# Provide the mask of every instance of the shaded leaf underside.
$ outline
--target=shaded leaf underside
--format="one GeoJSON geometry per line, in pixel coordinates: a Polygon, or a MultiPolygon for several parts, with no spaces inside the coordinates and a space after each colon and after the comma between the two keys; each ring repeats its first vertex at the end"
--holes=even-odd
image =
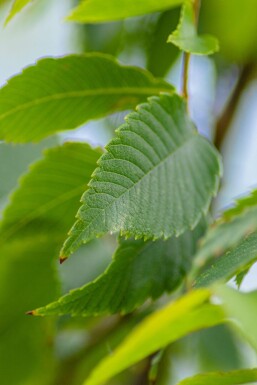
{"type": "Polygon", "coordinates": [[[72,291],[68,294],[57,301],[43,308],[38,309],[33,313],[36,315],[71,314],[77,316],[83,316],[98,315],[107,313],[111,314],[119,312],[124,314],[132,311],[143,303],[148,298],[156,299],[165,292],[170,292],[178,286],[190,268],[193,255],[195,254],[197,242],[205,229],[205,222],[203,220],[193,232],[189,231],[185,233],[178,238],[171,238],[166,241],[159,240],[154,242],[150,241],[145,242],[142,240],[120,240],[120,245],[114,255],[113,261],[106,271],[94,281],[78,289],[72,291]]]}
{"type": "Polygon", "coordinates": [[[174,88],[162,80],[155,79],[149,72],[135,67],[129,67],[123,66],[107,55],[99,54],[86,54],[84,55],[72,55],[61,58],[49,58],[43,59],[33,66],[27,68],[20,74],[10,79],[6,85],[0,89],[0,139],[17,143],[22,142],[37,141],[58,131],[76,128],[89,120],[99,118],[112,113],[134,107],[140,102],[144,101],[147,97],[162,92],[171,92],[174,88]]]}
{"type": "Polygon", "coordinates": [[[86,23],[96,23],[116,20],[123,19],[129,17],[141,15],[152,12],[155,12],[168,9],[182,4],[183,0],[139,0],[135,1],[127,0],[109,0],[105,3],[103,8],[102,0],[84,0],[72,11],[67,20],[86,23]]]}

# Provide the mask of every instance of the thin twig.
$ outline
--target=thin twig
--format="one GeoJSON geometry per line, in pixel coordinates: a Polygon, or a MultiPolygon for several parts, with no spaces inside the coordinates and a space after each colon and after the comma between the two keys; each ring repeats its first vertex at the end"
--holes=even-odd
{"type": "Polygon", "coordinates": [[[197,29],[198,23],[200,10],[201,4],[201,0],[194,0],[194,11],[195,25],[197,29]]]}
{"type": "MultiPolygon", "coordinates": [[[[190,53],[186,52],[185,51],[183,55],[182,74],[182,94],[186,101],[188,101],[188,85],[189,73],[190,55],[191,57],[190,53]]],[[[197,29],[198,23],[201,0],[194,0],[193,4],[194,10],[194,21],[196,29],[197,29]]]]}
{"type": "Polygon", "coordinates": [[[183,81],[182,86],[182,94],[186,101],[188,100],[188,82],[189,72],[190,54],[185,52],[183,54],[183,66],[182,71],[183,75],[182,80],[183,81]]]}

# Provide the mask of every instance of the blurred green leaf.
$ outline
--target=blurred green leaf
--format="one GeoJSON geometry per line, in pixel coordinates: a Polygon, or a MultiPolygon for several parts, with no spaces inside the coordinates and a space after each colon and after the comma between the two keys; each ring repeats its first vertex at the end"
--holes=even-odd
{"type": "MultiPolygon", "coordinates": [[[[133,316],[123,317],[112,321],[104,319],[94,328],[90,332],[91,337],[81,353],[78,355],[79,359],[77,360],[72,357],[64,361],[60,367],[57,384],[62,384],[68,381],[69,385],[81,385],[83,381],[89,374],[92,370],[104,357],[109,356],[112,351],[119,345],[135,326],[146,317],[150,313],[143,311],[145,312],[135,313],[133,316]]],[[[128,372],[126,375],[127,381],[121,380],[118,377],[118,383],[126,384],[131,385],[131,378],[128,372]]]]}
{"type": "Polygon", "coordinates": [[[12,240],[5,245],[0,247],[0,306],[1,310],[0,329],[0,384],[23,385],[26,380],[30,380],[34,383],[48,385],[54,363],[52,348],[52,341],[54,337],[54,328],[53,321],[29,318],[24,313],[42,301],[48,302],[58,295],[58,286],[56,272],[53,266],[53,258],[57,250],[55,240],[42,234],[37,234],[32,237],[28,236],[12,240]]]}
{"type": "Polygon", "coordinates": [[[44,229],[50,235],[56,233],[61,233],[61,238],[65,235],[73,219],[79,204],[79,199],[83,191],[85,191],[87,184],[96,165],[96,162],[101,153],[100,149],[95,150],[91,149],[89,145],[81,143],[67,143],[62,146],[59,146],[46,151],[44,158],[31,166],[30,171],[20,180],[20,186],[12,195],[10,204],[6,208],[3,215],[3,220],[1,224],[1,244],[5,242],[16,234],[20,236],[23,232],[30,233],[36,232],[40,229],[44,229]]]}
{"type": "Polygon", "coordinates": [[[193,377],[187,378],[181,381],[178,385],[234,385],[241,384],[256,383],[257,377],[257,369],[245,369],[241,370],[237,370],[228,372],[214,372],[199,374],[193,377]]]}
{"type": "Polygon", "coordinates": [[[201,31],[207,31],[217,37],[220,43],[220,54],[227,59],[233,62],[243,63],[247,63],[252,61],[256,61],[257,57],[256,43],[257,27],[257,23],[256,0],[248,0],[243,2],[240,0],[202,0],[201,4],[200,27],[201,31]]]}
{"type": "Polygon", "coordinates": [[[173,291],[181,282],[185,275],[190,269],[192,258],[196,250],[196,245],[205,228],[205,224],[203,220],[193,232],[189,231],[183,234],[178,238],[171,238],[167,241],[160,240],[155,242],[150,241],[146,242],[142,240],[120,240],[120,244],[113,257],[113,262],[102,275],[92,282],[85,286],[71,292],[57,301],[43,308],[38,309],[33,313],[37,315],[70,314],[77,316],[86,316],[121,312],[122,314],[131,312],[148,298],[156,299],[164,293],[173,291]]]}
{"type": "Polygon", "coordinates": [[[185,0],[181,13],[181,17],[177,28],[168,38],[168,42],[169,42],[175,45],[183,51],[194,54],[201,55],[209,55],[214,53],[219,50],[219,46],[218,41],[215,37],[208,35],[198,35],[195,24],[194,5],[191,0],[185,0]]]}
{"type": "Polygon", "coordinates": [[[257,230],[257,194],[255,189],[250,195],[236,201],[235,206],[225,211],[222,215],[210,228],[201,242],[196,258],[196,264],[199,266],[203,265],[206,261],[212,257],[216,257],[224,253],[229,249],[236,246],[243,238],[257,230]]]}
{"type": "Polygon", "coordinates": [[[135,67],[122,66],[111,57],[103,54],[88,54],[84,55],[73,55],[57,59],[51,58],[42,59],[35,65],[27,68],[20,74],[12,78],[0,91],[0,138],[9,142],[22,142],[37,141],[58,131],[76,128],[89,120],[99,118],[117,111],[125,110],[134,107],[149,96],[165,92],[173,92],[173,87],[162,80],[155,79],[149,72],[135,67]]]}
{"type": "Polygon", "coordinates": [[[252,208],[256,208],[257,206],[257,191],[255,188],[250,194],[235,200],[234,206],[230,208],[223,212],[220,221],[224,221],[227,222],[245,212],[252,208]]]}
{"type": "Polygon", "coordinates": [[[212,371],[218,368],[221,370],[232,370],[241,368],[243,364],[241,346],[238,342],[234,333],[233,334],[228,325],[219,325],[210,329],[203,330],[196,334],[195,336],[197,344],[196,348],[199,354],[200,369],[204,371],[212,371]]]}
{"type": "Polygon", "coordinates": [[[216,287],[215,292],[223,302],[222,305],[227,316],[239,329],[241,333],[257,351],[257,331],[256,327],[257,321],[257,291],[254,291],[246,293],[242,293],[236,290],[230,288],[226,286],[216,287]]]}
{"type": "Polygon", "coordinates": [[[202,273],[195,279],[194,286],[197,287],[204,287],[209,286],[218,281],[225,282],[242,271],[243,271],[250,265],[257,260],[257,233],[255,232],[242,241],[238,246],[232,249],[217,259],[202,273]]]}
{"type": "Polygon", "coordinates": [[[52,348],[54,333],[52,321],[30,319],[25,316],[25,312],[36,307],[39,303],[52,301],[57,295],[57,276],[53,262],[72,222],[79,204],[79,199],[96,164],[97,159],[101,152],[100,150],[92,150],[88,145],[80,143],[69,143],[46,151],[45,157],[34,164],[29,173],[22,178],[20,186],[14,193],[11,201],[5,211],[1,229],[0,248],[1,257],[0,262],[0,300],[1,314],[0,327],[1,331],[0,354],[0,382],[4,384],[23,385],[26,378],[40,375],[36,383],[48,385],[49,381],[44,382],[44,378],[51,375],[52,355],[52,348]],[[48,323],[50,328],[48,332],[48,323]]]}
{"type": "Polygon", "coordinates": [[[184,336],[192,332],[203,328],[210,327],[223,322],[223,313],[220,307],[215,305],[205,304],[210,295],[208,290],[193,291],[167,306],[146,318],[140,325],[136,327],[120,346],[109,356],[101,362],[93,371],[90,377],[85,381],[84,385],[94,385],[103,384],[109,379],[123,370],[153,353],[184,336]]]}
{"type": "Polygon", "coordinates": [[[4,143],[5,142],[0,143],[0,178],[1,182],[0,187],[0,195],[1,203],[3,206],[6,202],[7,196],[13,188],[14,189],[17,184],[18,177],[27,170],[29,164],[41,157],[43,149],[50,147],[58,143],[56,138],[50,138],[46,140],[37,144],[33,144],[15,145],[4,143]]]}
{"type": "Polygon", "coordinates": [[[77,215],[78,219],[71,231],[69,237],[65,243],[61,252],[61,257],[66,258],[82,244],[108,232],[117,232],[128,237],[150,239],[162,238],[166,239],[174,235],[178,236],[188,229],[193,229],[207,211],[212,197],[217,191],[220,168],[220,158],[215,149],[201,136],[197,133],[192,122],[188,118],[184,101],[181,97],[174,94],[173,96],[166,95],[150,98],[148,102],[139,106],[136,111],[126,116],[126,123],[116,132],[116,136],[106,147],[107,152],[101,157],[90,184],[90,189],[82,197],[83,204],[77,215]],[[198,193],[201,185],[201,194],[198,193]]]}
{"type": "Polygon", "coordinates": [[[157,22],[151,33],[151,36],[149,40],[148,47],[146,52],[147,56],[147,67],[151,73],[156,76],[161,77],[165,76],[170,67],[173,65],[178,56],[179,52],[178,48],[173,45],[167,44],[167,38],[171,30],[175,29],[179,19],[180,8],[175,8],[161,14],[158,18],[157,22]]]}
{"type": "Polygon", "coordinates": [[[7,17],[5,23],[6,24],[18,13],[27,5],[33,1],[31,0],[15,0],[13,3],[13,4],[8,16],[7,17]]]}
{"type": "Polygon", "coordinates": [[[68,17],[68,20],[77,22],[86,23],[95,23],[118,20],[134,16],[142,15],[147,13],[159,11],[168,9],[178,5],[182,4],[183,0],[161,0],[157,1],[153,0],[108,0],[103,7],[102,0],[84,0],[74,9],[68,17]]]}

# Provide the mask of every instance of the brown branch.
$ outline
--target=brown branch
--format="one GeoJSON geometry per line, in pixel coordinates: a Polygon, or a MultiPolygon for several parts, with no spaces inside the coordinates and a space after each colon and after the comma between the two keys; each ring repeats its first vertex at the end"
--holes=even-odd
{"type": "Polygon", "coordinates": [[[244,66],[241,71],[238,81],[229,101],[227,106],[218,120],[216,124],[215,136],[214,143],[219,150],[221,147],[226,136],[240,101],[242,94],[246,87],[253,78],[256,70],[256,66],[255,63],[249,63],[244,66]]]}

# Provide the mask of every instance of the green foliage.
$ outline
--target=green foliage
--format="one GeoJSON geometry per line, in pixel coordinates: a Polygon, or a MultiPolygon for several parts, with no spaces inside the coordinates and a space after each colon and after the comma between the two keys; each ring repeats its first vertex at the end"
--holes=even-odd
{"type": "Polygon", "coordinates": [[[199,355],[199,364],[198,371],[214,371],[218,369],[223,371],[227,371],[237,369],[241,369],[245,364],[241,352],[241,347],[238,343],[237,337],[230,328],[228,324],[221,324],[209,329],[202,330],[194,336],[196,343],[196,348],[199,355]]]}
{"type": "MultiPolygon", "coordinates": [[[[242,7],[241,0],[205,0],[201,12],[199,0],[82,0],[67,19],[80,23],[87,22],[95,25],[76,26],[76,35],[90,53],[42,59],[12,78],[0,88],[0,205],[1,211],[0,234],[0,384],[17,385],[98,385],[105,383],[127,385],[147,383],[174,384],[182,374],[177,371],[187,365],[187,350],[190,350],[190,369],[205,372],[183,380],[178,385],[195,384],[242,384],[257,381],[257,369],[242,369],[249,358],[246,345],[241,349],[244,338],[257,350],[257,291],[242,293],[222,285],[235,276],[238,287],[257,258],[257,190],[239,200],[218,219],[210,224],[212,199],[218,191],[222,167],[220,155],[213,144],[199,134],[190,117],[198,107],[191,104],[191,97],[199,98],[188,82],[191,54],[208,55],[218,51],[219,43],[209,32],[220,38],[221,50],[214,58],[196,60],[196,67],[204,69],[206,64],[216,67],[218,84],[222,83],[222,92],[232,100],[225,100],[222,118],[217,118],[214,106],[208,106],[217,129],[213,142],[220,147],[232,121],[244,91],[256,74],[256,0],[250,0],[242,7]],[[66,137],[77,138],[79,132],[58,133],[77,128],[92,120],[109,117],[97,123],[111,139],[104,149],[94,149],[81,141],[64,143],[66,137]],[[183,89],[183,97],[163,78],[170,68],[169,76],[183,89]],[[58,253],[62,262],[75,251],[78,256],[57,269],[58,253]],[[134,62],[150,70],[120,64],[110,53],[127,63],[134,62]],[[180,50],[186,53],[186,60],[177,60],[180,50]],[[125,122],[114,132],[127,112],[125,122]],[[122,20],[134,16],[141,16],[136,19],[122,20]],[[243,63],[242,71],[234,72],[243,63]],[[17,177],[26,171],[17,184],[17,177]],[[217,371],[236,369],[229,373],[217,371]],[[26,317],[30,314],[46,317],[26,317]],[[96,24],[119,20],[108,24],[96,24]],[[54,134],[46,141],[40,141],[54,134]]],[[[7,22],[31,0],[14,0],[7,22]]],[[[227,184],[226,172],[222,184],[227,184]]],[[[84,128],[89,131],[93,123],[84,128]]]]}
{"type": "Polygon", "coordinates": [[[188,118],[183,100],[176,95],[170,96],[164,95],[159,98],[152,98],[145,104],[138,107],[137,111],[127,116],[125,124],[117,131],[116,136],[106,147],[107,153],[102,156],[90,182],[90,189],[82,197],[83,205],[77,215],[78,220],[72,229],[69,237],[65,244],[61,253],[62,258],[66,258],[82,244],[108,232],[119,232],[124,236],[148,239],[168,238],[174,235],[178,236],[188,229],[192,229],[196,226],[203,214],[207,212],[211,198],[216,192],[218,185],[218,177],[220,173],[220,161],[217,152],[204,138],[197,134],[193,125],[188,118]],[[201,194],[197,193],[201,184],[201,194]],[[171,193],[163,195],[164,190],[171,193]]]}
{"type": "Polygon", "coordinates": [[[20,175],[25,172],[29,165],[37,159],[41,157],[41,153],[43,149],[57,144],[56,138],[52,138],[45,141],[41,142],[37,144],[28,144],[16,146],[2,142],[0,145],[0,177],[1,181],[0,188],[0,195],[1,203],[5,202],[10,191],[15,188],[17,184],[17,180],[20,175]],[[6,165],[10,166],[7,169],[6,165]],[[9,172],[11,168],[12,172],[9,172]]]}
{"type": "Polygon", "coordinates": [[[78,316],[82,316],[97,315],[107,313],[127,313],[131,312],[138,307],[148,298],[156,299],[164,293],[173,291],[181,282],[190,268],[193,254],[195,254],[197,242],[205,229],[205,223],[202,221],[193,232],[189,231],[183,234],[178,238],[171,238],[166,241],[159,240],[154,242],[150,241],[145,242],[142,240],[126,240],[120,239],[120,244],[113,257],[113,261],[106,271],[94,281],[81,288],[72,291],[67,295],[61,298],[57,301],[43,308],[38,309],[33,313],[36,315],[70,314],[78,316]]]}
{"type": "Polygon", "coordinates": [[[257,230],[257,195],[255,189],[251,194],[241,199],[237,200],[235,205],[224,212],[220,218],[215,222],[214,222],[201,242],[201,247],[200,247],[196,257],[196,265],[201,266],[212,257],[217,257],[225,253],[230,248],[234,247],[248,235],[257,230]]]}
{"type": "Polygon", "coordinates": [[[214,372],[196,375],[196,376],[183,380],[177,385],[218,385],[216,384],[223,385],[234,385],[241,384],[256,383],[257,377],[257,369],[246,369],[242,370],[238,370],[227,372],[214,372]]]}
{"type": "Polygon", "coordinates": [[[13,3],[12,7],[7,18],[6,19],[6,24],[18,13],[27,5],[31,2],[33,1],[31,0],[15,0],[13,3]]]}
{"type": "Polygon", "coordinates": [[[47,150],[44,157],[33,165],[28,173],[21,179],[20,186],[14,193],[4,213],[1,229],[0,247],[1,255],[0,267],[1,285],[0,305],[2,314],[1,329],[4,333],[1,339],[0,350],[0,357],[3,368],[0,372],[1,383],[5,383],[17,385],[31,376],[40,376],[43,385],[50,379],[46,376],[41,376],[42,371],[51,374],[50,368],[54,365],[52,349],[46,342],[54,338],[54,328],[53,321],[49,322],[42,320],[34,321],[26,319],[25,312],[36,307],[38,303],[46,303],[53,300],[58,294],[59,285],[56,272],[53,266],[53,262],[72,222],[77,208],[81,194],[85,189],[85,182],[89,179],[101,151],[91,149],[87,144],[77,143],[68,143],[61,146],[47,150]],[[15,372],[10,365],[10,361],[16,368],[15,372]]]}
{"type": "Polygon", "coordinates": [[[166,44],[167,37],[170,33],[171,29],[175,29],[178,22],[180,8],[174,8],[161,14],[158,19],[148,43],[147,54],[147,68],[156,76],[163,77],[174,63],[177,58],[178,58],[179,52],[178,48],[174,45],[166,44]]]}
{"type": "Polygon", "coordinates": [[[56,252],[56,244],[54,239],[47,237],[43,234],[38,233],[33,236],[27,236],[20,239],[16,237],[0,248],[1,257],[0,262],[0,303],[1,313],[0,328],[1,332],[0,355],[0,382],[4,384],[17,385],[34,378],[40,378],[38,384],[47,385],[53,367],[54,361],[52,349],[47,342],[54,338],[54,326],[52,321],[40,319],[34,322],[24,315],[27,310],[35,307],[39,301],[50,301],[58,295],[59,286],[56,272],[53,266],[53,258],[56,252]]]}
{"type": "Polygon", "coordinates": [[[253,346],[256,351],[257,349],[257,333],[256,329],[257,315],[256,305],[257,299],[257,291],[254,291],[246,293],[239,292],[233,289],[223,286],[222,286],[215,289],[215,291],[223,302],[222,305],[226,314],[229,319],[235,326],[239,328],[242,334],[249,342],[253,346]]]}
{"type": "Polygon", "coordinates": [[[30,234],[41,229],[45,230],[49,234],[56,235],[58,238],[61,232],[60,243],[62,238],[66,233],[72,221],[76,208],[79,204],[79,199],[86,186],[86,181],[89,180],[101,151],[91,149],[87,144],[77,143],[66,143],[65,145],[56,147],[47,151],[44,158],[33,165],[30,170],[22,179],[20,183],[20,187],[14,192],[9,205],[5,209],[1,226],[1,241],[10,239],[16,234],[20,235],[29,232],[30,234]]]}
{"type": "Polygon", "coordinates": [[[239,64],[254,62],[257,58],[256,45],[257,23],[256,2],[255,0],[245,0],[242,11],[242,0],[204,0],[202,2],[200,24],[200,29],[209,32],[218,38],[220,45],[220,50],[221,58],[224,60],[239,64]]]}
{"type": "Polygon", "coordinates": [[[120,346],[109,356],[104,359],[95,369],[83,385],[95,385],[102,384],[121,371],[171,343],[194,331],[204,328],[216,325],[224,321],[223,313],[219,306],[204,303],[209,299],[210,291],[202,289],[203,290],[194,291],[146,318],[140,325],[136,327],[120,346]]]}
{"type": "Polygon", "coordinates": [[[194,13],[194,6],[192,0],[185,0],[182,8],[180,21],[177,28],[168,38],[168,42],[172,43],[182,50],[186,52],[195,54],[200,55],[209,55],[214,53],[219,50],[219,44],[217,39],[212,36],[208,35],[198,35],[195,24],[196,24],[196,16],[194,13]]]}
{"type": "Polygon", "coordinates": [[[255,232],[244,239],[237,247],[232,249],[222,256],[214,261],[201,275],[197,277],[194,285],[197,287],[208,286],[218,281],[225,282],[237,274],[243,271],[250,265],[257,260],[257,233],[255,232]]]}
{"type": "Polygon", "coordinates": [[[92,119],[96,119],[115,112],[132,108],[149,96],[164,91],[171,92],[174,88],[162,80],[157,80],[148,72],[137,68],[122,66],[110,57],[102,54],[88,54],[83,56],[73,55],[57,59],[49,58],[40,60],[36,65],[26,68],[23,73],[12,78],[0,91],[0,139],[10,142],[20,143],[39,140],[61,130],[73,129],[92,119]]]}
{"type": "Polygon", "coordinates": [[[236,217],[250,209],[254,209],[257,205],[257,190],[253,190],[250,195],[246,195],[246,196],[236,200],[235,203],[232,208],[230,208],[223,213],[222,216],[221,221],[228,221],[236,217]]]}
{"type": "Polygon", "coordinates": [[[182,4],[183,0],[160,0],[157,2],[154,0],[141,0],[137,1],[125,0],[110,0],[106,2],[103,8],[101,0],[83,0],[72,12],[69,16],[67,20],[83,23],[97,23],[101,22],[112,21],[122,19],[129,17],[141,15],[146,13],[159,11],[168,9],[178,5],[182,4]]]}

